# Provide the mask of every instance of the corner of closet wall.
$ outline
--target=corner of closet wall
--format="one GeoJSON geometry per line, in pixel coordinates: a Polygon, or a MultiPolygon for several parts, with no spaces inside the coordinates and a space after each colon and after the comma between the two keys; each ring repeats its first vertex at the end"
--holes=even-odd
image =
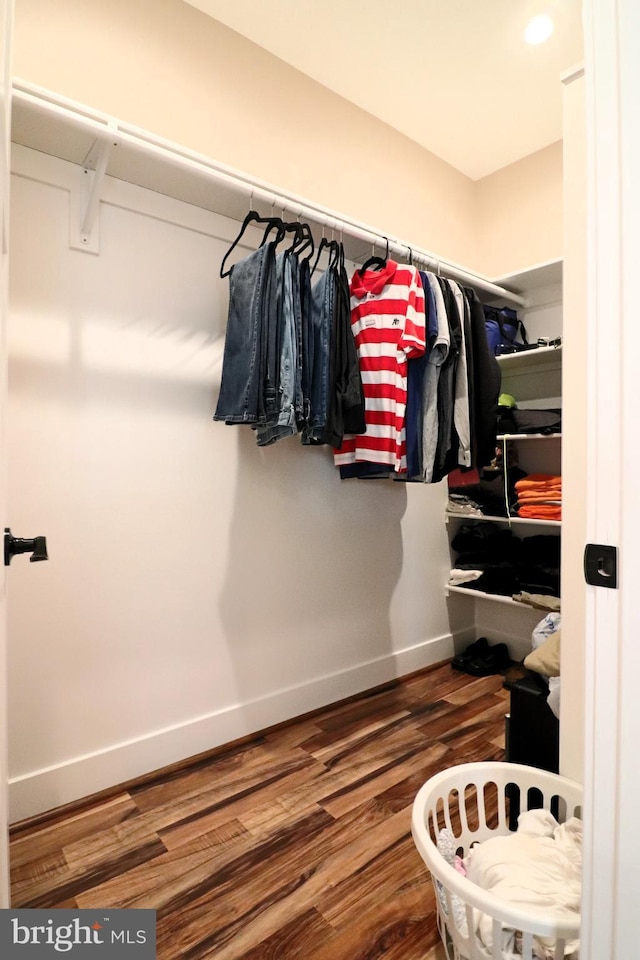
{"type": "Polygon", "coordinates": [[[563,252],[563,164],[562,141],[558,141],[475,182],[475,207],[476,269],[490,277],[503,277],[520,274],[535,265],[561,259],[563,252]]]}

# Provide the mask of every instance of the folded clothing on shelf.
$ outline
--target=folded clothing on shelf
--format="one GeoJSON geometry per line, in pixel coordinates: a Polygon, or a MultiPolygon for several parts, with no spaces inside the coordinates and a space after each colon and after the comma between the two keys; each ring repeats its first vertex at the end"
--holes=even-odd
{"type": "Polygon", "coordinates": [[[561,520],[562,486],[562,480],[561,476],[540,473],[528,475],[524,478],[517,481],[515,485],[515,490],[517,498],[515,509],[520,518],[550,520],[561,520]]]}
{"type": "Polygon", "coordinates": [[[449,580],[449,585],[454,586],[462,585],[473,581],[480,578],[483,574],[483,570],[463,569],[458,569],[454,568],[450,571],[449,580]]]}
{"type": "Polygon", "coordinates": [[[447,507],[448,512],[470,515],[471,516],[482,516],[483,512],[479,504],[470,497],[462,494],[450,492],[449,495],[447,507]]]}
{"type": "Polygon", "coordinates": [[[508,529],[503,529],[489,521],[476,524],[464,522],[452,540],[451,545],[456,554],[455,565],[456,570],[467,570],[482,571],[482,575],[470,582],[464,582],[464,588],[497,595],[512,596],[523,591],[542,595],[559,596],[560,584],[560,538],[552,535],[531,536],[520,539],[508,529]]]}
{"type": "Polygon", "coordinates": [[[544,491],[561,489],[562,485],[562,476],[542,473],[535,473],[533,474],[528,474],[516,482],[515,488],[518,493],[523,492],[545,490],[544,491]]]}
{"type": "MultiPolygon", "coordinates": [[[[462,498],[475,504],[479,509],[479,513],[490,516],[507,517],[507,503],[514,503],[516,499],[515,485],[517,481],[526,477],[526,473],[518,467],[516,463],[509,463],[506,470],[500,465],[483,468],[482,473],[475,472],[474,482],[470,483],[462,471],[454,471],[449,478],[449,499],[462,498]]],[[[459,512],[456,507],[449,507],[455,512],[459,512]]]]}
{"type": "Polygon", "coordinates": [[[556,505],[543,503],[532,505],[519,505],[517,509],[518,516],[523,519],[535,519],[561,521],[562,517],[562,509],[560,504],[556,505]]]}
{"type": "Polygon", "coordinates": [[[541,410],[537,409],[508,409],[502,408],[498,418],[498,434],[507,434],[525,435],[534,434],[553,434],[560,433],[562,429],[562,411],[558,409],[541,410]]]}
{"type": "Polygon", "coordinates": [[[512,600],[526,604],[537,609],[559,612],[561,608],[561,603],[560,598],[551,596],[526,592],[523,592],[513,595],[512,600]]]}

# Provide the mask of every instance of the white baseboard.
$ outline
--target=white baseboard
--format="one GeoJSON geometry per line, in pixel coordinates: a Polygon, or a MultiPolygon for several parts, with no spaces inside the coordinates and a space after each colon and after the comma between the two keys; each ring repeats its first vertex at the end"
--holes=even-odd
{"type": "Polygon", "coordinates": [[[48,767],[32,771],[9,780],[10,822],[14,823],[162,768],[316,709],[323,707],[436,663],[453,655],[453,637],[447,634],[398,651],[335,674],[317,678],[306,683],[280,690],[265,697],[192,719],[182,724],[168,728],[48,767]]]}

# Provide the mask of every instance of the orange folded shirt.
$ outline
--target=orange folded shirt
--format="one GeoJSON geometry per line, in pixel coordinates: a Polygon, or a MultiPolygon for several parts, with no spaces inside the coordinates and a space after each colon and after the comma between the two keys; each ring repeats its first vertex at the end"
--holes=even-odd
{"type": "Polygon", "coordinates": [[[561,475],[555,475],[540,473],[535,474],[530,474],[518,481],[517,480],[516,486],[523,483],[532,482],[552,482],[561,481],[561,475]]]}
{"type": "Polygon", "coordinates": [[[547,485],[539,484],[517,489],[516,492],[518,496],[527,495],[552,494],[561,494],[562,490],[562,485],[547,485]]]}
{"type": "Polygon", "coordinates": [[[562,497],[562,487],[558,486],[551,486],[545,487],[541,486],[537,487],[533,487],[516,490],[517,497],[538,496],[562,497]]]}
{"type": "Polygon", "coordinates": [[[531,475],[523,479],[516,482],[515,488],[518,493],[530,490],[550,490],[561,489],[562,485],[562,480],[560,476],[556,477],[540,474],[538,475],[531,475]]]}
{"type": "Polygon", "coordinates": [[[518,508],[518,517],[531,519],[561,520],[561,507],[557,506],[545,505],[541,504],[534,506],[523,506],[518,508]]]}
{"type": "Polygon", "coordinates": [[[550,502],[553,503],[560,503],[562,499],[561,493],[554,491],[553,492],[533,493],[520,493],[517,499],[519,503],[525,504],[550,502]]]}

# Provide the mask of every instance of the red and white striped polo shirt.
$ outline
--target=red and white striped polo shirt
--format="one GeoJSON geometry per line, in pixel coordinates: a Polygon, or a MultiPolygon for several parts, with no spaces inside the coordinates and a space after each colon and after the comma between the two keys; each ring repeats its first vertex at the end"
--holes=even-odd
{"type": "Polygon", "coordinates": [[[406,472],[405,416],[407,397],[407,359],[424,354],[426,346],[424,293],[417,268],[389,260],[381,271],[356,272],[351,281],[351,324],[357,350],[365,400],[366,433],[358,435],[345,435],[341,447],[334,451],[335,466],[364,461],[390,466],[396,472],[406,472]]]}

